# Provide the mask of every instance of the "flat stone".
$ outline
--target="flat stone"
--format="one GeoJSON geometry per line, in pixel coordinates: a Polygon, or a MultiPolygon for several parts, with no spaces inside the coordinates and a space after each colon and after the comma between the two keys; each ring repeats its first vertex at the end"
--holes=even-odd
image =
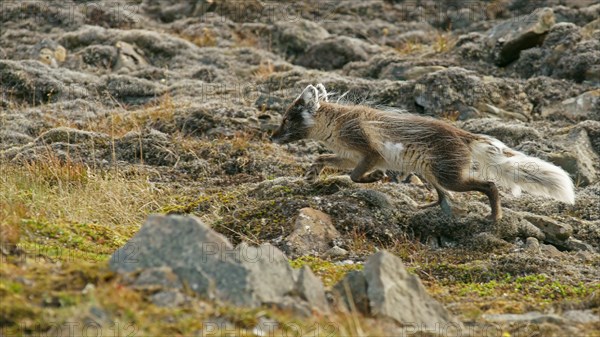
{"type": "Polygon", "coordinates": [[[168,308],[176,307],[180,305],[185,302],[185,296],[181,292],[174,290],[168,290],[166,291],[162,291],[154,294],[150,296],[150,301],[154,304],[161,307],[170,307],[168,308]]]}
{"type": "Polygon", "coordinates": [[[348,251],[342,248],[337,246],[334,246],[328,250],[325,254],[326,257],[334,258],[338,258],[347,256],[348,255],[348,251]]]}
{"type": "Polygon", "coordinates": [[[596,89],[584,93],[576,97],[569,98],[559,103],[542,109],[541,117],[548,118],[562,117],[572,121],[580,121],[592,119],[593,120],[600,120],[600,89],[596,89]]]}
{"type": "Polygon", "coordinates": [[[487,314],[482,317],[486,320],[494,322],[511,323],[533,323],[538,324],[545,323],[564,324],[564,319],[559,316],[551,314],[545,314],[538,312],[529,312],[524,314],[487,314]]]}
{"type": "Polygon", "coordinates": [[[578,251],[591,252],[595,252],[595,250],[593,246],[587,243],[577,239],[570,237],[564,243],[565,248],[566,248],[571,251],[578,251]]]}
{"type": "Polygon", "coordinates": [[[597,322],[600,322],[600,317],[591,310],[568,310],[563,313],[563,318],[570,321],[585,324],[597,322]]]}
{"type": "Polygon", "coordinates": [[[561,223],[547,216],[538,215],[530,213],[524,212],[520,212],[520,215],[528,221],[537,227],[542,230],[546,237],[546,241],[553,243],[558,242],[562,242],[566,240],[572,235],[573,231],[572,227],[570,225],[561,223]]]}
{"type": "Polygon", "coordinates": [[[559,258],[563,257],[563,253],[554,246],[553,245],[541,244],[540,247],[540,253],[544,255],[551,258],[559,258]]]}

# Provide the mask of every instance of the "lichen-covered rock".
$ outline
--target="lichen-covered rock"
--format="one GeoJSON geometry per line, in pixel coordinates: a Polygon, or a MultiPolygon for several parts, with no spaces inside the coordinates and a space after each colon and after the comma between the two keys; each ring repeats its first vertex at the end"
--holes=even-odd
{"type": "Polygon", "coordinates": [[[288,21],[287,20],[276,22],[273,27],[272,40],[274,43],[274,48],[282,55],[293,61],[304,53],[314,44],[329,37],[328,31],[315,22],[302,19],[288,21]]]}
{"type": "Polygon", "coordinates": [[[520,52],[525,49],[531,48],[541,44],[546,34],[555,23],[554,11],[550,8],[542,8],[529,15],[529,16],[508,20],[498,25],[487,32],[487,39],[486,44],[491,50],[493,61],[499,66],[505,66],[519,58],[520,52]]]}
{"type": "Polygon", "coordinates": [[[484,116],[477,109],[486,104],[498,107],[527,119],[532,110],[532,106],[523,90],[521,84],[514,81],[489,77],[480,77],[475,72],[456,67],[427,74],[416,81],[413,94],[416,105],[422,108],[425,114],[437,116],[444,116],[465,119],[484,116]]]}
{"type": "Polygon", "coordinates": [[[593,149],[587,132],[583,129],[573,129],[568,136],[566,145],[567,151],[559,153],[549,153],[548,159],[560,166],[573,175],[575,181],[581,186],[586,186],[597,181],[599,169],[598,161],[600,160],[598,154],[593,149]]]}
{"type": "Polygon", "coordinates": [[[571,23],[559,23],[550,29],[543,43],[538,47],[523,51],[520,59],[510,67],[518,76],[526,78],[540,75],[563,79],[568,79],[580,83],[588,82],[593,84],[598,82],[597,75],[597,68],[600,61],[600,42],[595,38],[587,38],[581,32],[581,28],[571,23]]]}
{"type": "Polygon", "coordinates": [[[377,48],[357,39],[342,37],[333,37],[314,44],[296,60],[296,64],[309,68],[325,70],[329,70],[340,69],[349,62],[358,61],[364,61],[368,59],[370,54],[376,53],[377,48]]]}
{"type": "Polygon", "coordinates": [[[576,97],[570,98],[542,110],[542,117],[555,119],[562,118],[572,121],[595,120],[600,122],[600,89],[589,91],[576,97]]]}
{"type": "Polygon", "coordinates": [[[319,255],[325,253],[331,247],[330,243],[335,239],[341,236],[334,226],[330,217],[326,214],[317,210],[309,208],[304,208],[299,211],[295,221],[295,229],[285,240],[286,249],[295,255],[319,255]]]}

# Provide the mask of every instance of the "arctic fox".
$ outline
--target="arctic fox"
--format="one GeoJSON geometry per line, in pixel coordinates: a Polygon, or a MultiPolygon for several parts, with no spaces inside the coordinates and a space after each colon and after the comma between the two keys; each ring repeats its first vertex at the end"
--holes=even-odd
{"type": "Polygon", "coordinates": [[[500,141],[489,136],[471,133],[439,120],[406,113],[387,112],[365,106],[336,104],[328,102],[326,90],[322,84],[307,86],[302,93],[288,108],[278,129],[271,136],[272,141],[282,144],[304,139],[313,139],[321,142],[336,154],[320,155],[305,174],[307,180],[314,181],[325,166],[352,170],[350,177],[355,183],[373,183],[383,178],[387,170],[416,173],[430,183],[437,191],[438,201],[420,207],[442,206],[445,211],[451,212],[446,191],[466,192],[477,191],[484,193],[488,196],[491,208],[490,218],[494,221],[501,219],[502,215],[497,185],[509,188],[516,197],[524,190],[534,195],[547,196],[572,205],[575,198],[573,182],[567,173],[559,167],[537,158],[531,157],[508,147],[500,141]]]}

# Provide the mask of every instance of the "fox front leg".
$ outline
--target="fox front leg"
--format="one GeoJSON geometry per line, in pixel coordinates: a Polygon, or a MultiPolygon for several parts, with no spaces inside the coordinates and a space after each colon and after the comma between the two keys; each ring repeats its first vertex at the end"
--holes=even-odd
{"type": "Polygon", "coordinates": [[[309,167],[304,176],[308,182],[312,182],[316,181],[323,169],[327,166],[340,169],[349,169],[354,167],[357,164],[351,160],[344,158],[338,156],[334,154],[325,154],[319,156],[311,166],[309,167]]]}

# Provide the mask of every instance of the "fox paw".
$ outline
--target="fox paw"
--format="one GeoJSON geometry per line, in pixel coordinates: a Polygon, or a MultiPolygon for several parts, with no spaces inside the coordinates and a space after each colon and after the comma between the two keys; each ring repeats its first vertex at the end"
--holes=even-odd
{"type": "Polygon", "coordinates": [[[385,177],[385,173],[384,172],[380,170],[376,170],[369,174],[369,180],[372,180],[373,182],[378,181],[384,178],[385,177]]]}
{"type": "Polygon", "coordinates": [[[317,169],[312,167],[308,169],[304,175],[305,182],[306,181],[310,183],[314,183],[318,178],[318,176],[319,174],[317,169]]]}

